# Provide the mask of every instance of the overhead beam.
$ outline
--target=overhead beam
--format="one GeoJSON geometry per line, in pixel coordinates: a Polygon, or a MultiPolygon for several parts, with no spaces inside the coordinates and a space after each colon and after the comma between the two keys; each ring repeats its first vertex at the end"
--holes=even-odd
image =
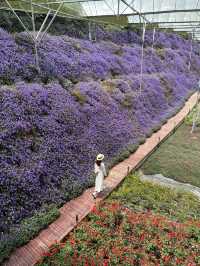
{"type": "MultiPolygon", "coordinates": [[[[93,20],[93,16],[92,15],[89,19],[87,16],[82,16],[74,15],[70,13],[61,11],[60,9],[57,15],[63,17],[73,19],[85,21],[88,21],[96,23],[97,22],[94,18],[93,20]]],[[[39,7],[47,10],[51,10],[52,12],[56,12],[57,10],[53,8],[49,8],[48,6],[37,4],[34,2],[33,1],[33,6],[39,7]]],[[[118,27],[120,25],[114,24],[116,23],[109,22],[98,20],[98,23],[107,25],[108,24],[118,27]]],[[[20,0],[23,1],[25,3],[29,3],[28,0],[20,0]]],[[[60,1],[61,3],[64,1],[60,1]]]]}
{"type": "MultiPolygon", "coordinates": [[[[35,4],[46,5],[44,6],[51,4],[59,4],[61,3],[68,4],[66,3],[71,4],[75,3],[90,2],[99,2],[103,0],[58,0],[60,1],[50,2],[44,2],[40,3],[32,1],[34,5],[35,4]]],[[[0,10],[2,9],[3,10],[8,10],[7,6],[2,6],[1,5],[0,10]]],[[[22,8],[18,9],[20,8],[15,8],[15,10],[20,11],[24,11],[24,9],[22,8]]],[[[30,12],[32,11],[30,10],[26,10],[30,12]]],[[[5,0],[3,1],[7,2],[5,0]]],[[[1,3],[1,0],[0,1],[1,3]]]]}
{"type": "Polygon", "coordinates": [[[189,28],[193,28],[194,29],[200,27],[200,22],[199,24],[193,25],[177,25],[170,27],[168,27],[168,25],[165,26],[165,25],[158,27],[160,28],[173,28],[171,29],[182,28],[184,29],[187,28],[185,29],[189,28]]]}
{"type": "MultiPolygon", "coordinates": [[[[175,22],[169,21],[162,21],[164,22],[159,21],[151,22],[151,24],[179,24],[184,23],[182,24],[187,23],[200,23],[200,20],[196,21],[198,20],[194,21],[196,20],[192,21],[173,21],[175,22]]],[[[134,24],[132,25],[137,24],[139,23],[137,22],[133,23],[135,22],[131,23],[128,24],[130,25],[134,24]]]]}
{"type": "Polygon", "coordinates": [[[200,9],[173,9],[171,10],[163,10],[155,11],[141,12],[141,15],[153,15],[160,14],[175,13],[185,13],[200,12],[200,9]]]}
{"type": "Polygon", "coordinates": [[[149,23],[148,19],[146,19],[145,15],[144,15],[140,12],[134,8],[128,3],[127,4],[126,0],[121,0],[122,2],[134,12],[136,13],[133,13],[141,17],[141,19],[142,17],[144,21],[149,23]]]}
{"type": "MultiPolygon", "coordinates": [[[[198,9],[178,9],[166,10],[152,11],[144,12],[140,12],[135,9],[128,4],[125,0],[121,0],[122,2],[128,6],[129,6],[129,8],[133,10],[133,13],[129,12],[130,13],[119,14],[122,16],[138,16],[142,17],[147,21],[148,19],[144,16],[151,15],[161,14],[174,13],[187,13],[200,12],[200,11],[199,7],[198,9]]],[[[113,14],[108,14],[110,15],[103,15],[105,16],[109,16],[113,14]]],[[[95,15],[94,17],[98,16],[102,16],[100,15],[95,15]]]]}

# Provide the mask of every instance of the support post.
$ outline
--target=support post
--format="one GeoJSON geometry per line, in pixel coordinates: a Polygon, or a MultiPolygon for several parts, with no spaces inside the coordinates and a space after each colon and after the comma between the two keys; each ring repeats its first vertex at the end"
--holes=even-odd
{"type": "Polygon", "coordinates": [[[35,21],[34,10],[32,2],[32,0],[31,1],[31,16],[33,31],[34,46],[35,58],[35,62],[38,73],[40,73],[39,59],[38,52],[37,42],[36,35],[36,30],[35,21]]]}
{"type": "Polygon", "coordinates": [[[120,0],[118,0],[117,13],[118,18],[119,16],[119,15],[120,11],[119,13],[120,7],[120,0]]]}
{"type": "Polygon", "coordinates": [[[48,18],[51,13],[51,10],[49,10],[40,28],[37,34],[36,39],[38,39],[43,29],[48,18]]]}
{"type": "Polygon", "coordinates": [[[40,38],[37,39],[39,39],[38,44],[40,43],[44,36],[45,35],[52,24],[56,17],[63,4],[63,2],[61,2],[57,9],[48,25],[45,30],[42,34],[40,38]]]}
{"type": "Polygon", "coordinates": [[[141,58],[141,62],[140,77],[140,85],[139,92],[141,95],[142,90],[143,74],[143,68],[144,52],[144,46],[145,36],[146,26],[146,22],[144,21],[143,25],[142,40],[142,49],[141,53],[142,51],[141,58]]]}
{"type": "Polygon", "coordinates": [[[188,70],[192,69],[191,68],[191,61],[192,57],[193,45],[193,40],[194,28],[192,32],[191,42],[191,46],[190,50],[189,59],[188,70]]]}
{"type": "Polygon", "coordinates": [[[152,43],[151,52],[152,50],[151,56],[151,60],[152,58],[154,47],[155,35],[156,31],[154,27],[153,32],[152,43]]]}
{"type": "Polygon", "coordinates": [[[91,28],[91,22],[89,20],[88,25],[88,36],[90,41],[92,41],[92,37],[91,28]]]}

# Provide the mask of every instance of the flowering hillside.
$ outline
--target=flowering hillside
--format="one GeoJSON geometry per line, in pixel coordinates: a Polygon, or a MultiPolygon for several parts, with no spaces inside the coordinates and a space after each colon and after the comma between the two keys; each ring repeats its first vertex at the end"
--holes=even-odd
{"type": "Polygon", "coordinates": [[[96,154],[100,152],[105,154],[107,162],[111,165],[135,150],[136,146],[154,131],[180,108],[196,84],[199,73],[200,57],[198,53],[199,46],[195,45],[192,55],[191,71],[188,70],[190,51],[190,42],[172,34],[157,33],[154,49],[151,48],[151,32],[148,32],[145,44],[144,73],[141,93],[140,89],[140,77],[141,37],[135,33],[125,31],[113,33],[100,32],[96,43],[83,39],[77,39],[66,36],[47,36],[40,45],[39,51],[41,74],[38,73],[34,63],[34,51],[32,42],[25,33],[11,35],[0,28],[0,162],[0,200],[1,204],[0,213],[1,243],[5,242],[14,226],[18,228],[23,219],[31,216],[47,204],[54,203],[59,206],[64,202],[78,195],[93,182],[92,174],[93,164],[96,154]]]}

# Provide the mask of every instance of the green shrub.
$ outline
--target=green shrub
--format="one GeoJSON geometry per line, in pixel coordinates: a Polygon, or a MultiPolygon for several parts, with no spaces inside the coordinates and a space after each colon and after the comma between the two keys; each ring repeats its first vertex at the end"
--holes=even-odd
{"type": "Polygon", "coordinates": [[[132,106],[132,100],[127,94],[125,98],[122,102],[121,105],[126,108],[131,108],[132,106]]]}
{"type": "Polygon", "coordinates": [[[115,90],[116,86],[116,84],[111,80],[105,80],[101,82],[101,84],[104,90],[105,90],[110,93],[111,93],[115,90]]]}
{"type": "Polygon", "coordinates": [[[163,125],[167,123],[168,119],[164,119],[161,121],[162,125],[163,125]]]}
{"type": "Polygon", "coordinates": [[[10,86],[13,85],[13,79],[12,81],[9,77],[5,75],[6,76],[1,77],[0,80],[0,85],[6,85],[10,86]]]}
{"type": "Polygon", "coordinates": [[[119,55],[117,56],[122,56],[123,54],[123,49],[121,47],[115,51],[114,50],[114,54],[119,55]]]}
{"type": "Polygon", "coordinates": [[[1,264],[4,260],[8,258],[11,252],[16,248],[25,244],[38,234],[40,230],[44,228],[49,224],[55,220],[59,215],[59,210],[54,206],[56,205],[49,205],[46,210],[40,210],[42,211],[36,213],[33,217],[25,219],[20,225],[18,228],[15,228],[11,229],[11,233],[9,234],[13,237],[7,238],[7,241],[3,240],[0,243],[0,262],[1,264]]]}
{"type": "MultiPolygon", "coordinates": [[[[141,145],[145,143],[146,139],[147,138],[141,138],[139,141],[139,145],[141,145]]],[[[149,135],[150,136],[153,134],[149,135]]],[[[152,132],[152,131],[151,130],[151,132],[152,132]]],[[[148,138],[148,135],[147,136],[148,138]]]]}
{"type": "Polygon", "coordinates": [[[61,77],[60,77],[58,81],[59,81],[59,83],[64,89],[68,90],[72,85],[72,84],[71,80],[61,77]]]}
{"type": "Polygon", "coordinates": [[[131,154],[129,150],[127,150],[129,149],[125,150],[120,153],[113,159],[108,163],[108,167],[110,168],[126,159],[131,155],[129,154],[131,154]]]}
{"type": "Polygon", "coordinates": [[[156,126],[152,129],[154,133],[160,130],[162,126],[163,125],[158,125],[156,126]]]}
{"type": "Polygon", "coordinates": [[[129,145],[128,148],[129,152],[132,153],[133,153],[138,149],[139,145],[140,144],[131,144],[133,145],[129,145]]]}
{"type": "Polygon", "coordinates": [[[150,129],[148,133],[146,133],[146,138],[148,138],[152,136],[153,132],[152,128],[151,131],[150,129]]]}
{"type": "Polygon", "coordinates": [[[196,122],[195,124],[198,128],[200,125],[200,114],[198,117],[198,108],[200,108],[200,106],[193,108],[191,112],[189,114],[185,119],[185,123],[190,126],[192,126],[193,122],[193,119],[196,118],[195,120],[196,122]]]}
{"type": "Polygon", "coordinates": [[[74,96],[77,101],[81,104],[83,105],[86,101],[87,99],[85,95],[81,94],[80,90],[76,89],[72,91],[72,96],[74,96]]]}
{"type": "Polygon", "coordinates": [[[165,49],[161,48],[159,48],[155,49],[155,50],[157,54],[161,59],[162,60],[166,59],[165,58],[165,49]]]}
{"type": "Polygon", "coordinates": [[[163,77],[161,77],[160,80],[161,84],[164,89],[164,93],[165,97],[167,100],[168,101],[172,100],[173,96],[173,90],[171,86],[169,84],[167,80],[163,77]]]}

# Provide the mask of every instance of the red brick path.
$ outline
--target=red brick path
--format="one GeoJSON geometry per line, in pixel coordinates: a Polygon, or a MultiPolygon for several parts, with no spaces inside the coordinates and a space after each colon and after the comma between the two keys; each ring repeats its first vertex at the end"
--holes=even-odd
{"type": "MultiPolygon", "coordinates": [[[[95,203],[91,194],[93,188],[87,190],[79,197],[65,204],[60,210],[61,215],[56,221],[49,225],[47,229],[41,231],[39,235],[35,239],[31,240],[28,244],[18,249],[11,254],[9,261],[4,262],[4,266],[30,266],[35,264],[40,258],[43,253],[47,251],[49,246],[55,241],[61,241],[76,225],[76,218],[77,214],[79,221],[85,217],[91,210],[95,203]]],[[[180,112],[172,118],[157,132],[147,139],[145,143],[139,147],[137,151],[128,158],[111,169],[108,176],[105,181],[106,189],[103,195],[96,200],[97,202],[105,198],[124,178],[127,175],[128,169],[132,170],[136,168],[145,157],[154,150],[158,143],[168,136],[170,132],[172,132],[175,126],[176,126],[182,122],[184,118],[196,103],[197,99],[197,94],[195,93],[190,98],[180,112]]]]}

